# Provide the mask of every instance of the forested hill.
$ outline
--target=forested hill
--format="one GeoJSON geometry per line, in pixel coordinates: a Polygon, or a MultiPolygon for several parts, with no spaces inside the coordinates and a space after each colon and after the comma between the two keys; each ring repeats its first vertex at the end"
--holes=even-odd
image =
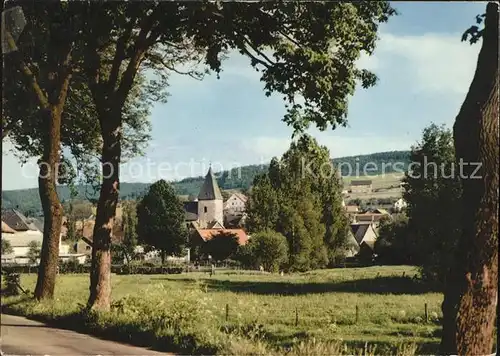
{"type": "MultiPolygon", "coordinates": [[[[384,173],[391,173],[398,170],[406,169],[409,163],[410,151],[391,151],[348,157],[344,157],[333,159],[335,166],[339,167],[343,176],[364,175],[363,167],[367,168],[367,175],[374,175],[384,173]]],[[[218,183],[223,190],[238,189],[248,189],[252,183],[255,176],[268,170],[266,165],[248,165],[218,174],[218,183]]],[[[39,212],[41,207],[37,188],[30,189],[2,191],[2,208],[17,208],[23,212],[39,212]]],[[[191,177],[172,183],[179,195],[197,194],[203,181],[203,177],[191,177]]],[[[141,196],[150,183],[125,183],[120,183],[120,195],[122,199],[134,199],[141,196]]],[[[70,194],[68,187],[62,186],[57,189],[62,201],[69,200],[70,194]]],[[[86,186],[79,186],[79,199],[84,199],[92,196],[86,186]]]]}

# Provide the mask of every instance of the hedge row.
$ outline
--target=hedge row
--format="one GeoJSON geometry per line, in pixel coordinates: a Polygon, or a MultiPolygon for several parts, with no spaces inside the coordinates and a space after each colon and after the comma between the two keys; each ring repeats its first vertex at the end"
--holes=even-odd
{"type": "MultiPolygon", "coordinates": [[[[111,272],[113,273],[122,275],[133,274],[179,274],[183,272],[184,268],[182,267],[146,266],[111,265],[111,272]]],[[[59,265],[59,274],[74,273],[78,273],[89,274],[91,267],[89,264],[81,265],[83,264],[63,263],[59,265]]],[[[38,266],[16,265],[5,266],[5,264],[2,268],[2,273],[16,273],[20,274],[33,273],[37,273],[38,269],[38,266]]]]}
{"type": "Polygon", "coordinates": [[[113,273],[124,275],[129,274],[179,274],[183,272],[184,268],[182,267],[175,267],[153,266],[134,266],[124,265],[115,270],[113,273]]]}

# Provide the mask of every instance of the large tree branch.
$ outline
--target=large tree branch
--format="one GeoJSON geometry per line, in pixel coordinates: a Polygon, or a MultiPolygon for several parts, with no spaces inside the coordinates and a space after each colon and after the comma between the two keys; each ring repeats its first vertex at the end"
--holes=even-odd
{"type": "MultiPolygon", "coordinates": [[[[152,63],[160,65],[166,69],[174,72],[178,74],[190,76],[194,79],[199,80],[203,80],[204,74],[199,72],[194,69],[189,70],[185,71],[178,70],[172,62],[176,61],[167,61],[166,55],[162,56],[158,54],[149,53],[144,57],[152,63]]],[[[202,60],[201,57],[194,66],[200,65],[202,60]]]]}
{"type": "Polygon", "coordinates": [[[240,49],[253,60],[267,68],[273,67],[276,63],[274,62],[262,51],[254,46],[250,40],[244,35],[238,32],[237,31],[237,36],[239,36],[238,42],[240,43],[240,49]],[[257,57],[248,50],[247,46],[252,50],[259,56],[264,59],[261,59],[257,57]]]}
{"type": "Polygon", "coordinates": [[[148,37],[156,19],[160,14],[161,6],[157,6],[150,15],[145,17],[140,26],[140,31],[133,48],[133,54],[128,64],[126,69],[122,75],[119,86],[117,90],[117,105],[122,106],[133,84],[135,77],[144,57],[146,52],[155,41],[157,40],[158,34],[154,35],[152,34],[148,37]]]}
{"type": "MultiPolygon", "coordinates": [[[[42,108],[48,108],[49,106],[48,96],[44,93],[40,86],[36,77],[27,64],[22,60],[21,55],[19,55],[19,62],[20,68],[29,81],[31,86],[35,93],[37,97],[42,108]]],[[[16,49],[15,42],[10,32],[6,31],[5,36],[6,34],[7,41],[11,49],[16,49]]]]}
{"type": "Polygon", "coordinates": [[[284,32],[280,30],[280,31],[277,32],[283,36],[283,37],[287,39],[296,46],[300,48],[304,47],[303,46],[289,35],[284,32]]]}
{"type": "Polygon", "coordinates": [[[60,84],[58,90],[57,100],[56,107],[57,105],[57,110],[62,111],[64,107],[68,92],[70,83],[72,76],[72,68],[71,64],[72,58],[72,41],[69,45],[68,51],[65,57],[63,64],[63,69],[64,67],[63,73],[60,84]]]}
{"type": "Polygon", "coordinates": [[[116,86],[116,83],[118,79],[119,73],[122,63],[125,58],[126,45],[128,40],[129,40],[136,22],[136,18],[131,20],[126,28],[124,32],[117,41],[115,55],[113,59],[112,64],[110,75],[108,80],[108,84],[113,91],[116,86]]]}

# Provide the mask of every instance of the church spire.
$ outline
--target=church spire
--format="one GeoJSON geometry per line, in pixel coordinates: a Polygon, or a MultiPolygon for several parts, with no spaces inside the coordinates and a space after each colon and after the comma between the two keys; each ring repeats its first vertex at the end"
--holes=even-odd
{"type": "Polygon", "coordinates": [[[198,200],[223,200],[219,187],[215,178],[212,172],[211,163],[209,169],[199,193],[198,200]]]}

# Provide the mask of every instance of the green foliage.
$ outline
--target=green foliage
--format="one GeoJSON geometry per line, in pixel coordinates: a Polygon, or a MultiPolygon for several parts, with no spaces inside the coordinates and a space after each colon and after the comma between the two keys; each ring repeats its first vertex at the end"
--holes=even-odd
{"type": "Polygon", "coordinates": [[[415,253],[414,259],[422,268],[422,273],[424,277],[442,282],[452,265],[452,260],[461,231],[461,187],[459,175],[459,167],[456,167],[452,132],[444,127],[433,124],[424,129],[421,142],[412,149],[411,159],[413,163],[412,170],[407,173],[404,179],[404,187],[403,198],[408,202],[407,213],[409,218],[408,227],[411,232],[410,238],[414,239],[415,253]]]}
{"type": "Polygon", "coordinates": [[[1,241],[1,255],[5,255],[12,254],[14,251],[10,242],[11,241],[2,238],[1,241]]]}
{"type": "Polygon", "coordinates": [[[255,177],[253,188],[246,205],[246,211],[248,215],[247,225],[248,231],[260,231],[275,228],[278,218],[279,210],[278,191],[273,188],[268,173],[255,177]]]}
{"type": "Polygon", "coordinates": [[[30,242],[29,242],[27,247],[28,247],[27,257],[29,261],[30,264],[35,264],[40,257],[41,250],[41,246],[40,242],[34,240],[30,242]]]}
{"type": "MultiPolygon", "coordinates": [[[[227,199],[229,199],[231,195],[231,193],[227,191],[222,189],[221,192],[222,198],[223,196],[223,201],[227,201],[227,199]]],[[[190,200],[189,198],[188,200],[190,200]]],[[[191,200],[192,202],[192,199],[191,200]]]]}
{"type": "MultiPolygon", "coordinates": [[[[223,59],[228,49],[234,49],[248,57],[251,66],[263,74],[261,78],[266,96],[277,93],[286,100],[287,112],[283,120],[297,132],[305,130],[312,122],[322,130],[346,124],[348,98],[353,95],[358,82],[365,88],[375,85],[376,76],[368,70],[356,67],[356,62],[362,53],[373,54],[379,24],[386,22],[396,12],[387,1],[340,3],[334,2],[314,3],[305,8],[299,3],[227,3],[183,4],[170,2],[148,3],[124,3],[111,7],[98,3],[91,4],[91,15],[86,19],[82,39],[91,50],[85,55],[88,74],[100,71],[95,64],[108,59],[115,63],[110,73],[119,73],[119,68],[127,68],[126,75],[120,77],[116,75],[97,79],[96,90],[109,90],[110,98],[123,99],[119,95],[128,94],[130,82],[139,70],[147,68],[158,75],[161,80],[151,87],[151,92],[161,96],[160,84],[166,80],[165,69],[171,69],[183,63],[194,61],[205,63],[210,70],[220,73],[223,59]],[[134,54],[145,54],[142,66],[134,61],[134,54]],[[106,53],[98,53],[94,50],[99,44],[107,49],[106,53]],[[108,44],[110,38],[115,39],[120,45],[108,44]],[[300,95],[306,102],[300,104],[297,100],[300,95]]],[[[202,71],[191,71],[191,76],[202,77],[202,71]]],[[[108,100],[102,104],[110,106],[112,102],[108,100]]]]}
{"type": "Polygon", "coordinates": [[[277,272],[288,263],[288,243],[286,238],[281,234],[271,230],[268,230],[251,235],[252,237],[249,243],[252,254],[256,264],[262,265],[265,270],[271,272],[277,272]]]}
{"type": "Polygon", "coordinates": [[[305,270],[324,267],[328,264],[333,262],[339,251],[343,250],[347,240],[348,222],[344,215],[342,208],[341,186],[337,171],[331,162],[328,149],[317,144],[316,140],[307,135],[303,135],[297,140],[292,142],[290,148],[279,161],[276,157],[271,161],[268,173],[256,178],[248,202],[248,227],[251,232],[256,232],[271,229],[284,235],[288,241],[289,249],[289,268],[293,270],[305,270]]]}
{"type": "MultiPolygon", "coordinates": [[[[179,354],[254,355],[411,355],[402,351],[404,343],[418,348],[415,354],[438,354],[442,294],[433,292],[420,282],[401,275],[412,276],[418,272],[415,268],[404,266],[378,266],[363,268],[340,268],[279,276],[241,271],[237,273],[217,273],[209,279],[205,272],[174,275],[114,275],[114,297],[110,312],[97,314],[83,313],[79,304],[85,305],[88,294],[88,275],[62,275],[58,276],[57,302],[41,303],[30,298],[10,297],[2,299],[3,307],[11,312],[46,322],[54,322],[57,327],[72,329],[110,339],[142,346],[147,345],[160,352],[179,354]],[[430,322],[424,322],[424,303],[427,303],[430,322]],[[359,322],[355,324],[355,305],[359,306],[359,322]],[[294,326],[296,309],[299,315],[298,325],[294,326]],[[226,322],[226,305],[229,305],[229,317],[226,322]]],[[[24,289],[33,289],[34,276],[22,275],[21,282],[24,289]]]]}
{"type": "Polygon", "coordinates": [[[72,257],[65,261],[59,264],[59,273],[76,273],[83,269],[82,267],[81,269],[81,265],[76,257],[72,257]]]}
{"type": "Polygon", "coordinates": [[[378,256],[380,262],[388,264],[414,264],[415,249],[419,246],[415,246],[415,242],[410,236],[411,233],[408,228],[408,219],[406,215],[402,214],[398,214],[390,218],[385,216],[381,219],[378,231],[378,237],[375,246],[375,252],[378,256]]]}
{"type": "Polygon", "coordinates": [[[92,206],[89,202],[83,201],[72,201],[72,214],[74,218],[77,221],[79,221],[90,218],[92,214],[92,206]]]}
{"type": "Polygon", "coordinates": [[[77,235],[76,226],[76,222],[70,212],[69,216],[68,214],[68,219],[66,222],[67,228],[67,232],[65,238],[66,240],[71,241],[76,241],[79,239],[77,235]]]}
{"type": "Polygon", "coordinates": [[[125,201],[123,204],[122,227],[124,235],[123,240],[119,243],[114,243],[111,245],[112,263],[117,264],[122,264],[124,260],[129,264],[135,258],[135,248],[137,245],[138,240],[137,229],[137,207],[134,201],[125,201]]]}
{"type": "Polygon", "coordinates": [[[210,255],[214,261],[222,261],[231,258],[237,251],[239,244],[238,240],[238,236],[231,233],[225,232],[220,232],[214,236],[203,245],[203,249],[206,255],[210,255]]]}
{"type": "Polygon", "coordinates": [[[140,242],[158,249],[162,252],[162,263],[167,255],[178,255],[182,253],[186,242],[187,234],[184,221],[184,210],[183,205],[176,195],[171,185],[163,180],[154,183],[150,186],[149,190],[139,203],[137,207],[137,230],[138,238],[140,242]]]}
{"type": "Polygon", "coordinates": [[[124,238],[122,243],[124,255],[128,262],[134,257],[134,252],[137,245],[138,238],[137,233],[137,226],[138,222],[137,217],[137,208],[134,202],[129,201],[129,202],[124,203],[123,214],[123,224],[124,238]]]}
{"type": "Polygon", "coordinates": [[[240,245],[237,250],[234,259],[239,263],[242,268],[249,269],[256,269],[258,266],[257,262],[255,259],[255,254],[254,250],[255,244],[250,243],[253,238],[245,245],[240,245]]]}

